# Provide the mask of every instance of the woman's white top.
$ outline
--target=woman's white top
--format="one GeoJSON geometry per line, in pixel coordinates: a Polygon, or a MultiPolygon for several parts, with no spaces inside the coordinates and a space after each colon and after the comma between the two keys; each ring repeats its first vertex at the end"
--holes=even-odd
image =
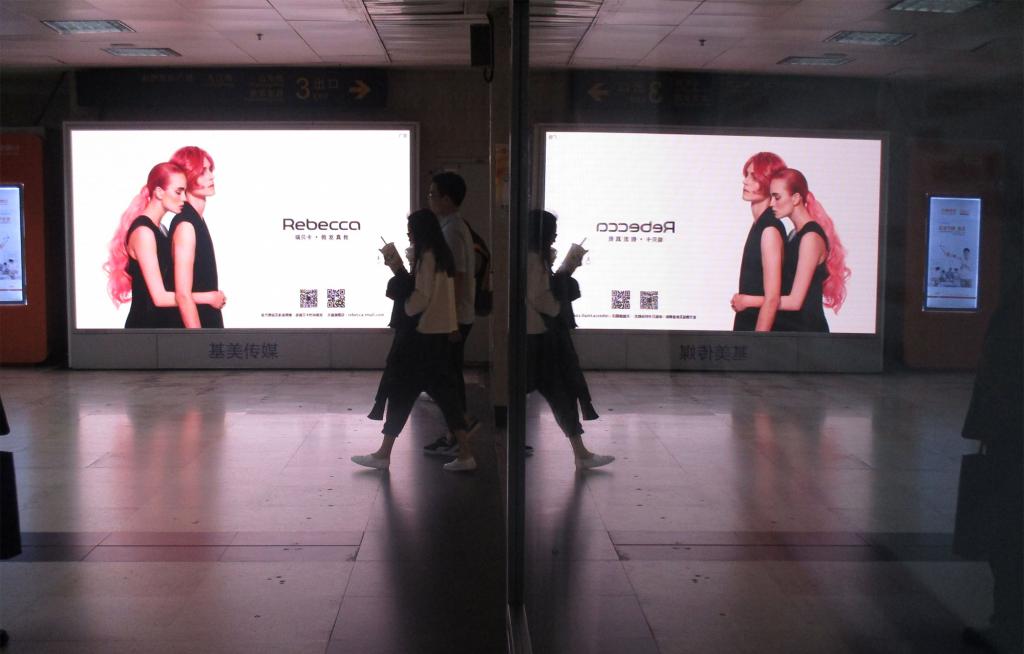
{"type": "Polygon", "coordinates": [[[527,254],[527,273],[526,322],[527,334],[540,334],[545,332],[546,328],[541,314],[553,317],[558,315],[560,311],[560,304],[551,292],[550,283],[550,272],[543,262],[538,252],[530,251],[527,254]]]}
{"type": "Polygon", "coordinates": [[[433,252],[428,250],[421,255],[419,263],[415,271],[415,288],[405,303],[405,313],[410,316],[422,313],[417,328],[418,332],[426,334],[446,334],[458,329],[454,288],[454,279],[444,272],[436,270],[436,264],[433,252]]]}

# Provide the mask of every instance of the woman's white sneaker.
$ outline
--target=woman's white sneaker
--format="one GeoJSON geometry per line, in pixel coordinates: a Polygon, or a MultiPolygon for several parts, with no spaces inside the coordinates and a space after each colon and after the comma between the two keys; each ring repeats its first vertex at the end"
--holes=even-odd
{"type": "Polygon", "coordinates": [[[585,458],[575,458],[575,465],[578,470],[590,469],[604,466],[612,463],[615,459],[615,457],[611,455],[607,455],[593,454],[592,456],[585,458]]]}
{"type": "Polygon", "coordinates": [[[371,454],[365,455],[355,455],[351,457],[351,461],[359,465],[369,468],[382,470],[386,470],[389,468],[390,460],[389,458],[380,458],[376,457],[371,454]]]}
{"type": "Polygon", "coordinates": [[[475,458],[471,457],[467,459],[456,459],[443,465],[443,469],[450,472],[469,471],[475,470],[477,466],[475,458]]]}

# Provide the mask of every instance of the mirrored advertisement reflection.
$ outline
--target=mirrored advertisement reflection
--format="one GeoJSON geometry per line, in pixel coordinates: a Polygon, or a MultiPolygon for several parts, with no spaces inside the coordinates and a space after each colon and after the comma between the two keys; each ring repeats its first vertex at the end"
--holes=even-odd
{"type": "Polygon", "coordinates": [[[574,274],[584,294],[573,306],[580,329],[876,333],[882,158],[882,139],[607,131],[561,131],[552,126],[541,134],[544,208],[558,216],[557,259],[584,251],[583,264],[574,274]]]}

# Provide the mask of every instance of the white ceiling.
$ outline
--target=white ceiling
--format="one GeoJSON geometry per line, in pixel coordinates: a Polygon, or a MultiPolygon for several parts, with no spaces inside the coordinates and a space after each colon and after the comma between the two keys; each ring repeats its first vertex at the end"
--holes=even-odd
{"type": "MultiPolygon", "coordinates": [[[[669,69],[726,72],[819,74],[876,77],[956,76],[965,78],[1020,77],[1022,66],[1022,0],[995,0],[957,15],[889,11],[895,0],[534,0],[531,4],[531,62],[540,67],[669,69]],[[915,36],[899,46],[854,46],[823,42],[839,30],[910,32],[915,36]],[[853,62],[837,67],[781,66],[777,62],[787,56],[816,56],[828,53],[845,53],[853,62]]],[[[490,0],[0,0],[0,67],[5,69],[152,66],[178,67],[311,65],[460,67],[469,65],[469,24],[486,22],[487,8],[509,4],[490,0]],[[134,29],[134,34],[59,35],[39,22],[46,19],[118,19],[134,29]],[[175,49],[182,57],[121,59],[102,51],[113,43],[175,49]]]]}

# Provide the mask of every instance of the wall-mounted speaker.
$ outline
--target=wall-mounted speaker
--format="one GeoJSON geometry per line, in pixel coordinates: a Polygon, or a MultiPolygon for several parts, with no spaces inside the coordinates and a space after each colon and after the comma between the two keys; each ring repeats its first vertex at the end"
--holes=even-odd
{"type": "Polygon", "coordinates": [[[488,24],[472,24],[470,28],[471,64],[474,67],[489,67],[493,66],[493,54],[491,26],[488,24]]]}

